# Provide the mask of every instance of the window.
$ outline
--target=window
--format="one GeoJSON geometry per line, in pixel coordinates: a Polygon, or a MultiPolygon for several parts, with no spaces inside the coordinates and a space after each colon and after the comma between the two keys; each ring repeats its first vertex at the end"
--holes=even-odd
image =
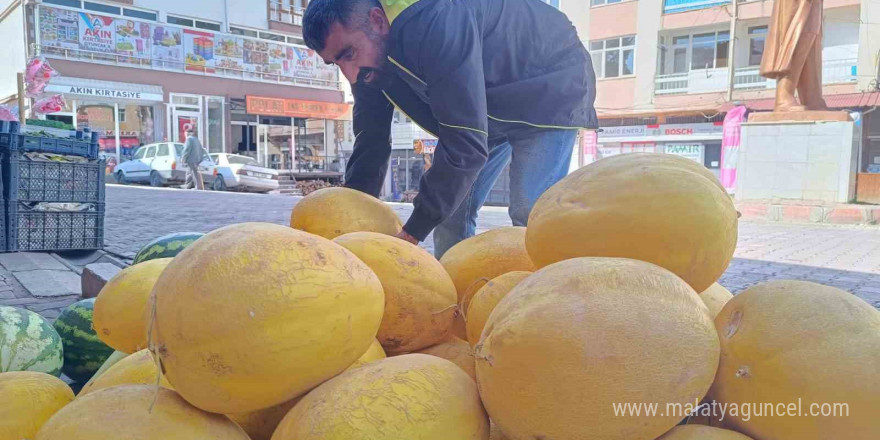
{"type": "Polygon", "coordinates": [[[126,113],[124,108],[120,108],[118,111],[118,118],[120,123],[125,123],[126,121],[126,113]]]}
{"type": "Polygon", "coordinates": [[[129,17],[151,20],[152,21],[158,21],[158,17],[157,13],[133,9],[125,8],[123,10],[123,15],[129,17]]]}
{"type": "Polygon", "coordinates": [[[234,165],[252,165],[259,166],[258,162],[254,159],[250,157],[238,155],[228,155],[227,157],[229,164],[234,165]]]}
{"type": "Polygon", "coordinates": [[[246,36],[248,37],[259,38],[259,34],[257,31],[236,27],[230,27],[230,33],[238,35],[246,36]]]}
{"type": "Polygon", "coordinates": [[[121,12],[119,7],[117,7],[96,3],[86,1],[84,4],[84,9],[101,12],[118,15],[120,15],[121,12]]]}
{"type": "Polygon", "coordinates": [[[542,0],[543,2],[552,6],[558,9],[559,7],[560,0],[542,0]]]}
{"type": "Polygon", "coordinates": [[[183,154],[184,149],[184,145],[179,143],[175,143],[174,145],[176,154],[176,156],[181,157],[183,154]]]}
{"type": "Polygon", "coordinates": [[[150,146],[149,148],[148,146],[147,152],[145,156],[146,159],[150,159],[155,157],[156,147],[154,146],[150,146]]]}
{"type": "Polygon", "coordinates": [[[162,157],[164,157],[169,155],[169,151],[168,144],[163,144],[159,145],[157,156],[162,157]]]}
{"type": "Polygon", "coordinates": [[[194,20],[170,15],[166,15],[166,22],[170,24],[180,25],[183,26],[194,27],[194,20]]]}
{"type": "Polygon", "coordinates": [[[216,164],[220,164],[220,155],[218,154],[213,154],[211,155],[210,156],[211,160],[216,164]]]}
{"type": "Polygon", "coordinates": [[[259,38],[267,40],[274,41],[285,42],[286,38],[282,35],[273,34],[264,32],[260,32],[259,34],[259,38]]]}
{"type": "Polygon", "coordinates": [[[221,24],[217,23],[208,22],[197,20],[195,22],[195,27],[202,29],[217,31],[221,31],[221,24]]]}
{"type": "Polygon", "coordinates": [[[675,36],[670,40],[660,37],[661,44],[659,61],[661,74],[677,74],[686,73],[690,70],[697,70],[719,68],[725,68],[729,66],[728,54],[730,40],[728,31],[719,31],[691,35],[675,36]],[[672,41],[668,46],[667,41],[672,41]]]}
{"type": "Polygon", "coordinates": [[[81,8],[82,6],[81,1],[77,0],[43,0],[43,3],[49,4],[53,4],[62,6],[66,6],[76,8],[81,8]]]}
{"type": "Polygon", "coordinates": [[[134,160],[143,159],[145,155],[147,148],[148,147],[140,147],[136,152],[133,158],[134,160]]]}
{"type": "Polygon", "coordinates": [[[590,42],[590,50],[593,60],[595,70],[598,78],[610,78],[633,75],[634,69],[635,36],[628,36],[590,42]]]}
{"type": "Polygon", "coordinates": [[[756,66],[760,65],[762,60],[766,38],[768,31],[768,26],[760,26],[758,27],[751,27],[748,29],[749,43],[749,66],[756,66]]]}
{"type": "Polygon", "coordinates": [[[304,45],[306,44],[302,38],[303,37],[288,36],[287,38],[287,42],[291,44],[304,45]]]}
{"type": "Polygon", "coordinates": [[[600,6],[610,4],[620,3],[623,0],[592,0],[592,6],[600,6]]]}

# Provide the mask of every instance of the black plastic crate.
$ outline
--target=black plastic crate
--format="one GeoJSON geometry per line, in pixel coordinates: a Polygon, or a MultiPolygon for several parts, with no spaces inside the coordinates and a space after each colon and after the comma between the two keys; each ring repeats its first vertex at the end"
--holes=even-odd
{"type": "Polygon", "coordinates": [[[69,212],[37,211],[26,204],[20,203],[7,203],[7,225],[6,250],[10,252],[27,251],[99,250],[103,248],[104,236],[104,204],[97,204],[95,211],[69,212]]]}
{"type": "Polygon", "coordinates": [[[16,151],[3,152],[3,178],[4,198],[12,203],[17,202],[60,202],[103,203],[105,199],[105,168],[106,164],[104,160],[94,160],[83,163],[30,160],[23,153],[16,151]]]}
{"type": "Polygon", "coordinates": [[[34,151],[86,157],[92,159],[97,159],[99,151],[98,132],[69,131],[69,136],[51,137],[39,136],[32,133],[21,133],[21,128],[18,122],[10,121],[0,121],[0,148],[13,151],[34,151]]]}

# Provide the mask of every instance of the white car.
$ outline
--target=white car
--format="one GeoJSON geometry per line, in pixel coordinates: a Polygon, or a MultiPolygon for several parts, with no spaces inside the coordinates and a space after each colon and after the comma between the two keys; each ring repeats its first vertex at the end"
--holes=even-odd
{"type": "MultiPolygon", "coordinates": [[[[132,159],[116,166],[114,173],[117,183],[124,184],[133,182],[148,183],[156,188],[171,183],[181,184],[185,182],[188,167],[182,159],[184,145],[180,143],[162,142],[143,146],[137,149],[132,159]]],[[[199,166],[199,171],[205,181],[213,176],[214,164],[205,150],[205,158],[199,166]]]]}
{"type": "Polygon", "coordinates": [[[279,176],[276,170],[260,166],[256,160],[250,157],[241,155],[224,153],[214,153],[209,156],[214,164],[212,175],[205,177],[206,183],[210,182],[211,188],[217,191],[233,190],[231,189],[255,192],[270,192],[279,188],[279,176]]]}

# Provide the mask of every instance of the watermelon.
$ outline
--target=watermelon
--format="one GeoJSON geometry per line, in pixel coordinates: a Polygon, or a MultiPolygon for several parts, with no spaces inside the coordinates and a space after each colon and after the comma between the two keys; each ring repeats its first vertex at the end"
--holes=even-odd
{"type": "Polygon", "coordinates": [[[61,371],[76,382],[83,382],[88,381],[114,351],[99,339],[92,325],[95,297],[72,304],[63,311],[55,322],[55,328],[60,336],[64,347],[64,365],[61,371]]]}
{"type": "Polygon", "coordinates": [[[185,248],[204,235],[203,233],[191,232],[184,232],[170,234],[157,238],[146,245],[137,253],[132,264],[137,264],[146,261],[161,258],[173,258],[185,248]]]}
{"type": "Polygon", "coordinates": [[[63,353],[62,342],[58,334],[49,322],[39,314],[23,309],[5,306],[0,306],[0,373],[12,371],[31,371],[47,373],[56,376],[60,375],[63,362],[63,353]]]}

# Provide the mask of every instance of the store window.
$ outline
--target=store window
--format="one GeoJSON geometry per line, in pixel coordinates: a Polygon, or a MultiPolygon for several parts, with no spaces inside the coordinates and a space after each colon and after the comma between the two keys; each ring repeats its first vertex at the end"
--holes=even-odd
{"type": "Polygon", "coordinates": [[[282,42],[285,42],[286,40],[285,36],[281,35],[263,32],[259,32],[259,38],[266,40],[282,42]]]}
{"type": "Polygon", "coordinates": [[[759,66],[762,61],[766,38],[768,31],[768,26],[759,26],[757,27],[751,27],[748,29],[749,43],[749,66],[759,66]]]}
{"type": "Polygon", "coordinates": [[[52,4],[69,7],[76,8],[82,8],[82,3],[78,0],[43,0],[43,3],[52,4]]]}
{"type": "Polygon", "coordinates": [[[602,5],[619,3],[623,0],[592,0],[592,6],[602,6],[602,5]]]}
{"type": "Polygon", "coordinates": [[[661,74],[667,74],[686,73],[690,70],[700,70],[718,68],[725,68],[729,66],[728,56],[730,39],[728,30],[713,32],[666,37],[660,37],[661,44],[659,61],[661,74]]]}
{"type": "Polygon", "coordinates": [[[210,153],[220,153],[225,152],[224,131],[224,118],[225,114],[224,109],[224,98],[212,97],[208,99],[207,110],[207,147],[210,153]]]}
{"type": "Polygon", "coordinates": [[[158,14],[154,12],[145,11],[136,9],[124,8],[123,11],[123,15],[128,17],[144,19],[154,21],[158,21],[158,14]]]}
{"type": "Polygon", "coordinates": [[[590,42],[590,50],[593,60],[595,70],[598,78],[611,78],[625,76],[629,76],[634,74],[634,57],[636,40],[636,36],[626,36],[590,42]]]}
{"type": "Polygon", "coordinates": [[[121,11],[119,7],[111,6],[87,1],[83,5],[84,9],[110,14],[119,15],[121,11]]]}
{"type": "Polygon", "coordinates": [[[254,30],[246,29],[238,27],[230,27],[230,33],[254,38],[259,38],[259,32],[254,30]]]}

